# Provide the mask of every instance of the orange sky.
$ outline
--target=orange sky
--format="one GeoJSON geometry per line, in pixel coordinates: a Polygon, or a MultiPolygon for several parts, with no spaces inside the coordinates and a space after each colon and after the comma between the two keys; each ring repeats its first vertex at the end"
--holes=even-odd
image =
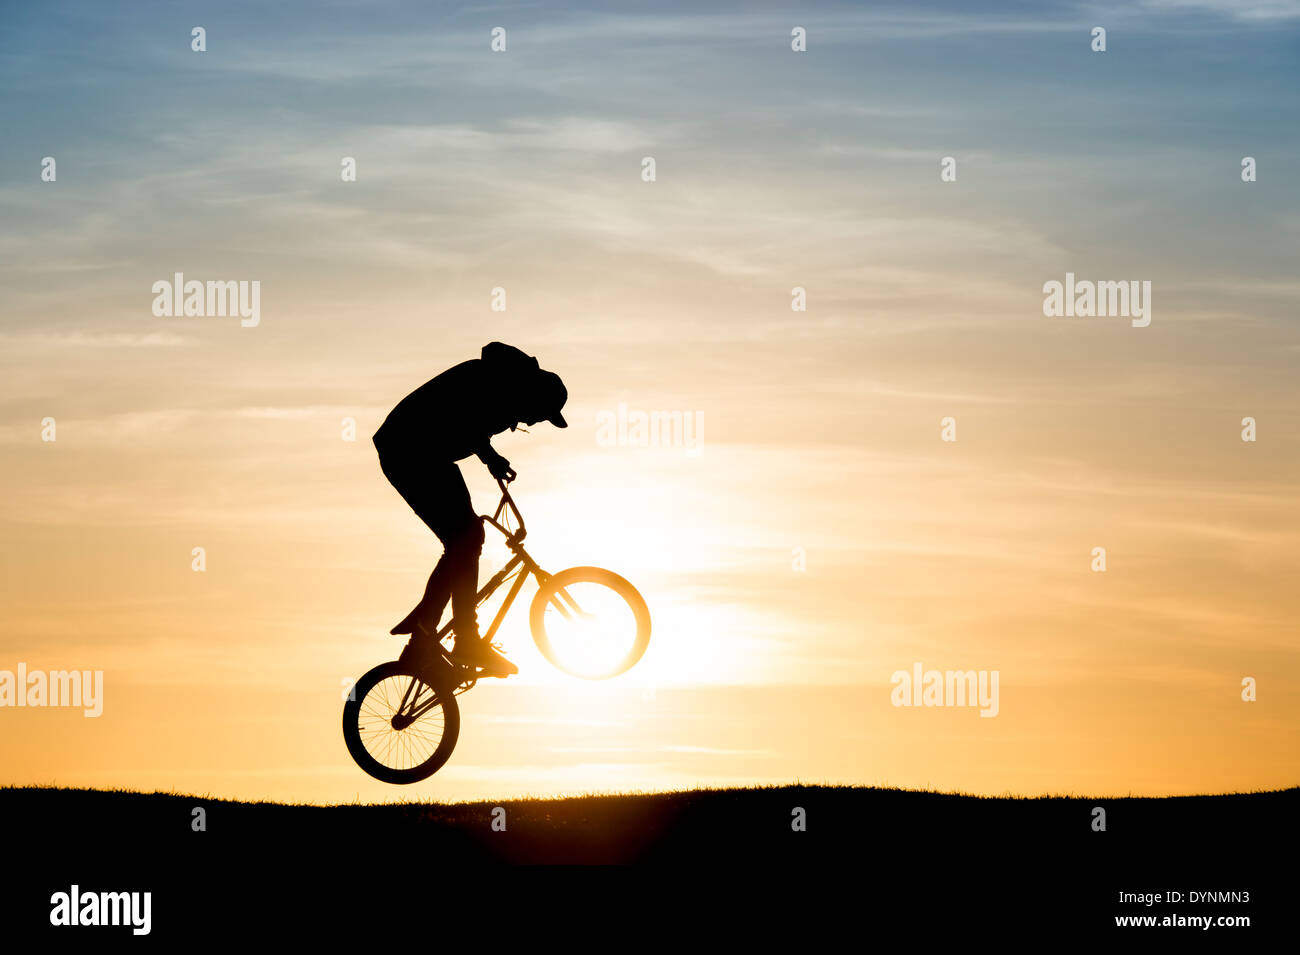
{"type": "MultiPolygon", "coordinates": [[[[104,670],[103,717],[56,709],[0,709],[0,783],[115,786],[292,800],[448,798],[789,781],[876,783],[973,791],[1171,794],[1291,786],[1300,778],[1296,563],[1300,553],[1296,194],[1292,110],[1263,32],[1236,22],[1231,47],[1259,66],[1250,84],[1206,79],[1196,66],[1221,55],[1189,33],[1169,87],[1134,60],[1033,96],[1045,80],[1025,43],[1064,57],[1078,38],[1054,19],[980,40],[1015,71],[994,78],[956,13],[881,21],[850,11],[822,58],[792,66],[764,14],[686,48],[678,30],[652,30],[650,61],[615,20],[582,20],[583,56],[562,23],[495,73],[389,33],[292,27],[292,57],[258,47],[289,40],[269,26],[196,67],[143,27],[96,48],[87,73],[70,72],[55,107],[15,112],[8,139],[27,150],[4,167],[0,362],[0,668],[104,670]],[[534,555],[547,570],[592,563],[623,573],[646,595],[655,625],[648,654],[631,673],[603,685],[582,684],[551,669],[532,646],[520,607],[502,635],[521,675],[464,696],[462,737],[449,765],[429,781],[401,791],[369,779],[349,761],[338,726],[343,685],[401,648],[387,630],[418,598],[438,546],[381,475],[368,437],[403,394],[495,339],[521,345],[568,382],[570,428],[503,436],[534,555]],[[1153,322],[1044,317],[1041,286],[1066,275],[1153,282],[1153,322]],[[261,320],[154,317],[151,285],[180,271],[193,278],[261,281],[261,320]],[[890,675],[919,661],[927,668],[1000,671],[1000,710],[892,707],[890,675]],[[619,407],[700,415],[700,449],[607,446],[597,421],[619,407]],[[1155,104],[1142,131],[1105,123],[1140,90],[1155,104]],[[1247,148],[1270,157],[1259,182],[1242,184],[1238,163],[1247,148]],[[892,36],[877,67],[849,39],[892,36]],[[958,182],[939,183],[939,157],[956,153],[958,182]],[[59,181],[40,182],[38,159],[59,155],[59,181]],[[356,183],[338,180],[344,155],[359,159],[356,183]],[[658,181],[639,178],[646,154],[658,158],[658,181]],[[807,312],[790,310],[793,287],[807,288],[807,312]],[[1258,441],[1240,440],[1244,416],[1258,420],[1258,441]],[[123,61],[152,67],[147,91],[123,61]],[[1093,547],[1107,548],[1107,572],[1091,571],[1093,547]],[[1258,701],[1241,701],[1242,678],[1257,679],[1258,701]],[[1199,89],[1196,124],[1177,111],[1199,89]],[[192,548],[206,548],[207,571],[191,571],[192,548]],[[939,440],[944,417],[956,419],[957,441],[939,440]],[[43,418],[57,420],[57,441],[41,441],[43,418]]],[[[32,48],[74,58],[33,13],[32,48]]],[[[466,463],[479,509],[494,503],[487,472],[466,463]]]]}

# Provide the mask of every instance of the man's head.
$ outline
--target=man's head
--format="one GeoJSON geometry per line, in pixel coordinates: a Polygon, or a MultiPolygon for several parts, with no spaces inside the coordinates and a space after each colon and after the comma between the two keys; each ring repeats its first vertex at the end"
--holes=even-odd
{"type": "Polygon", "coordinates": [[[540,421],[548,421],[561,429],[568,426],[560,411],[567,400],[567,391],[559,375],[541,369],[537,359],[512,346],[499,342],[490,342],[482,348],[481,359],[491,371],[492,376],[502,384],[507,394],[505,407],[515,420],[532,426],[540,421]]]}
{"type": "Polygon", "coordinates": [[[552,372],[540,370],[535,373],[531,383],[524,395],[523,422],[531,426],[541,421],[548,421],[558,428],[564,428],[568,426],[561,413],[563,407],[567,400],[567,390],[560,376],[552,372]]]}

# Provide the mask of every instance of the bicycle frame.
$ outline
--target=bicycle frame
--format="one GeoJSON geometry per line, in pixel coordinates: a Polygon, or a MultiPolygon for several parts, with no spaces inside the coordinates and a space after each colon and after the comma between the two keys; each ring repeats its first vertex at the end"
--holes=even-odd
{"type": "MultiPolygon", "coordinates": [[[[508,491],[506,482],[498,478],[502,496],[492,516],[480,515],[480,519],[504,534],[506,546],[512,551],[513,556],[500,571],[487,581],[477,594],[477,605],[483,605],[512,574],[517,575],[489,628],[483,636],[484,640],[491,641],[530,574],[536,577],[539,585],[544,585],[551,575],[542,569],[525,551],[522,544],[527,532],[522,516],[508,491]],[[512,530],[509,525],[512,520],[518,524],[518,529],[512,530]]],[[[453,624],[449,621],[436,632],[436,639],[441,643],[450,635],[453,624]]]]}
{"type": "MultiPolygon", "coordinates": [[[[623,578],[599,567],[573,567],[551,574],[543,570],[523,548],[527,528],[504,480],[497,480],[502,496],[493,513],[479,518],[502,534],[512,555],[476,594],[476,607],[483,604],[508,582],[510,586],[484,638],[493,639],[530,575],[537,578],[539,588],[528,616],[533,639],[544,658],[562,670],[591,679],[619,675],[641,658],[649,638],[649,612],[641,595],[623,578]],[[564,619],[596,622],[599,614],[583,608],[587,586],[602,587],[622,601],[635,622],[634,641],[626,655],[604,674],[593,674],[568,667],[553,643],[553,609],[564,619]]],[[[344,736],[349,752],[365,772],[385,782],[408,783],[425,779],[444,764],[455,746],[460,726],[460,710],[455,697],[473,688],[481,677],[501,674],[477,663],[474,655],[459,660],[445,645],[454,630],[450,620],[432,633],[418,626],[396,660],[372,668],[357,683],[366,685],[362,693],[350,695],[344,706],[344,736]],[[397,734],[406,731],[436,707],[443,710],[436,741],[417,729],[412,732],[413,745],[434,744],[433,752],[413,766],[404,765],[412,747],[404,742],[394,751],[394,738],[364,737],[365,730],[381,731],[386,721],[397,734]],[[405,682],[398,705],[389,717],[392,707],[388,680],[405,682]],[[383,684],[378,710],[362,710],[370,693],[383,684]],[[393,765],[393,754],[402,757],[402,765],[393,765]]]]}

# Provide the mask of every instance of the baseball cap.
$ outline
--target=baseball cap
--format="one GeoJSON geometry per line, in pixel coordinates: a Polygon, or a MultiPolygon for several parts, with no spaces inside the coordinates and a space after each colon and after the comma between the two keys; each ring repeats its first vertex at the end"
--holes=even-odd
{"type": "Polygon", "coordinates": [[[550,371],[539,371],[535,388],[540,408],[545,415],[545,419],[558,428],[564,428],[568,426],[561,413],[563,407],[567,400],[567,390],[560,376],[550,371]]]}

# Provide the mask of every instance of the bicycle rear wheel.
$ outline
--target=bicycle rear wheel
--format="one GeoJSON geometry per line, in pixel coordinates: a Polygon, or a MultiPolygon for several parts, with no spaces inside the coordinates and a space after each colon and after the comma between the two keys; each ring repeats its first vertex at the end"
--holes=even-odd
{"type": "Polygon", "coordinates": [[[343,734],[349,752],[360,768],[376,779],[393,784],[409,784],[424,780],[441,768],[449,758],[458,738],[460,720],[459,711],[452,688],[438,689],[406,662],[394,661],[374,667],[358,680],[343,710],[343,734]]]}
{"type": "Polygon", "coordinates": [[[648,646],[651,624],[648,608],[640,593],[625,579],[610,571],[593,567],[574,567],[552,575],[539,589],[530,608],[530,624],[535,642],[546,659],[565,672],[586,679],[606,679],[625,672],[638,662],[648,646]]]}

